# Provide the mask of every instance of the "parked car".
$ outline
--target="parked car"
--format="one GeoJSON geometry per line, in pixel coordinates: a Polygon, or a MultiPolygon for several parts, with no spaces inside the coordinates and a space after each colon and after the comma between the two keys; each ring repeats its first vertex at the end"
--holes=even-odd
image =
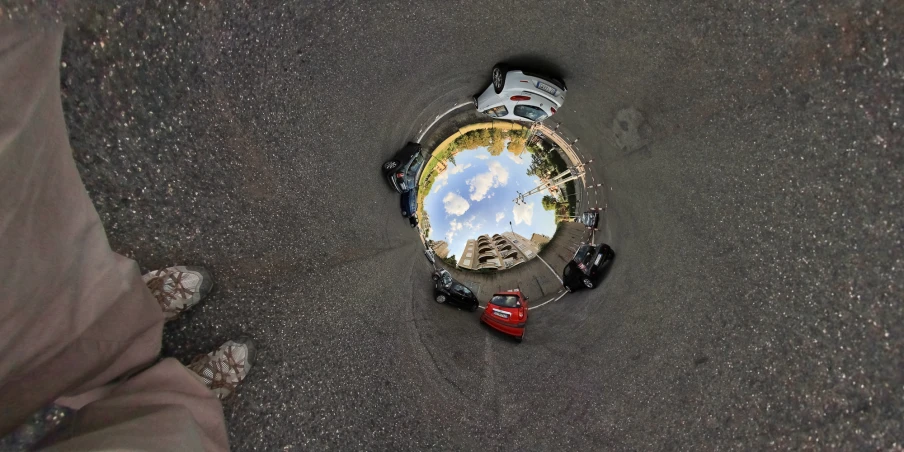
{"type": "Polygon", "coordinates": [[[400,195],[400,200],[401,214],[405,217],[409,217],[415,214],[417,210],[417,195],[418,193],[416,187],[415,188],[404,192],[400,195]]]}
{"type": "Polygon", "coordinates": [[[613,250],[606,244],[602,244],[595,246],[587,244],[579,247],[572,260],[567,263],[563,273],[563,284],[566,290],[570,292],[578,290],[585,287],[591,289],[596,286],[596,281],[602,267],[612,260],[615,254],[613,250]]]}
{"type": "Polygon", "coordinates": [[[511,70],[503,64],[498,64],[493,68],[491,76],[491,84],[481,95],[473,97],[477,110],[493,118],[516,121],[539,122],[555,114],[564,104],[567,89],[563,80],[557,78],[519,70],[511,70]]]}
{"type": "Polygon", "coordinates": [[[435,252],[434,250],[427,248],[424,253],[426,257],[430,263],[435,265],[436,260],[435,262],[436,257],[435,252]]]}
{"type": "Polygon", "coordinates": [[[582,214],[580,218],[580,222],[590,229],[596,229],[598,225],[599,221],[599,213],[595,211],[587,211],[582,214]]]}
{"type": "Polygon", "coordinates": [[[432,277],[434,282],[442,280],[444,284],[449,284],[453,279],[451,275],[447,270],[443,268],[439,268],[433,272],[432,277]]]}
{"type": "Polygon", "coordinates": [[[440,269],[433,273],[434,286],[434,298],[436,302],[441,304],[448,303],[475,312],[479,306],[479,302],[475,294],[470,289],[451,277],[451,275],[446,269],[440,269]]]}
{"type": "Polygon", "coordinates": [[[495,293],[490,300],[481,316],[480,321],[497,330],[514,337],[517,342],[522,342],[525,333],[525,329],[528,317],[528,298],[523,295],[520,290],[516,289],[511,291],[495,293]]]}
{"type": "Polygon", "coordinates": [[[389,160],[382,165],[384,175],[396,191],[400,193],[413,189],[416,185],[419,172],[424,162],[424,158],[421,154],[421,147],[419,144],[410,142],[400,150],[389,160]]]}

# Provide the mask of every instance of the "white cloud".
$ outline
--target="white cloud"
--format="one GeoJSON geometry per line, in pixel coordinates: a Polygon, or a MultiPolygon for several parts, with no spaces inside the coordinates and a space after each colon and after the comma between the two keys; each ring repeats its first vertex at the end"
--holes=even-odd
{"type": "Polygon", "coordinates": [[[495,217],[496,222],[497,224],[505,217],[505,213],[503,212],[498,212],[495,217]]]}
{"type": "Polygon", "coordinates": [[[449,229],[445,236],[447,242],[451,243],[454,237],[458,231],[462,230],[464,224],[454,219],[449,222],[449,229]]]}
{"type": "Polygon", "coordinates": [[[489,155],[481,153],[482,154],[477,155],[476,158],[481,160],[485,160],[489,159],[489,155]]]}
{"type": "Polygon", "coordinates": [[[483,223],[481,222],[474,224],[474,220],[477,219],[476,215],[472,215],[472,216],[462,223],[461,224],[466,232],[473,232],[483,227],[483,223]]]}
{"type": "Polygon", "coordinates": [[[455,174],[463,172],[466,169],[470,168],[473,165],[469,164],[464,164],[462,165],[457,165],[452,167],[449,171],[450,174],[455,174]]]}
{"type": "Polygon", "coordinates": [[[516,156],[510,152],[506,152],[507,157],[514,162],[519,165],[522,165],[526,163],[526,160],[522,158],[524,154],[520,154],[522,155],[516,156]]]}
{"type": "Polygon", "coordinates": [[[453,215],[459,216],[465,213],[469,209],[470,205],[465,199],[456,193],[449,192],[443,199],[443,202],[446,213],[453,215]]]}
{"type": "Polygon", "coordinates": [[[480,201],[486,197],[487,193],[491,188],[498,187],[502,187],[507,185],[509,173],[503,166],[496,161],[491,161],[488,165],[488,172],[479,174],[466,182],[470,188],[470,199],[474,201],[480,201]]]}
{"type": "Polygon", "coordinates": [[[532,202],[527,204],[516,204],[512,211],[515,223],[516,224],[520,224],[523,222],[529,226],[531,225],[533,213],[534,205],[532,202]]]}
{"type": "Polygon", "coordinates": [[[449,171],[444,171],[435,177],[433,185],[431,186],[431,190],[438,190],[444,186],[448,183],[449,171]]]}
{"type": "Polygon", "coordinates": [[[447,167],[447,169],[435,176],[434,182],[430,190],[438,190],[447,184],[449,180],[449,176],[460,173],[472,166],[471,164],[460,165],[447,167]]]}

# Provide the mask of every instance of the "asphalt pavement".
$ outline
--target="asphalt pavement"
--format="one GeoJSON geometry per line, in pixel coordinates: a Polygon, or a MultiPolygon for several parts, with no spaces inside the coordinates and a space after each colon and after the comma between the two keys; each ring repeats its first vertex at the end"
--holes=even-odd
{"type": "Polygon", "coordinates": [[[176,264],[206,265],[218,280],[207,303],[165,329],[164,353],[185,360],[244,332],[259,339],[260,358],[235,399],[224,406],[234,450],[449,450],[900,449],[904,435],[904,283],[902,135],[904,9],[896,2],[535,2],[490,2],[297,2],[77,3],[69,6],[61,70],[63,103],[78,166],[116,250],[137,260],[144,270],[176,264]],[[532,313],[524,343],[518,344],[477,325],[477,315],[435,304],[423,246],[398,210],[398,197],[380,176],[380,164],[437,118],[487,86],[491,67],[500,60],[559,73],[569,85],[566,105],[548,123],[560,122],[602,186],[586,198],[605,207],[598,240],[611,244],[618,256],[600,288],[566,296],[532,313]]]}

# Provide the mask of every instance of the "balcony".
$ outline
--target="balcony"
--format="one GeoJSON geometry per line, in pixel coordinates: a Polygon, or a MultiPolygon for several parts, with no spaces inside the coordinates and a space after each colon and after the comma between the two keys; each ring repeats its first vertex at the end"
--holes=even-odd
{"type": "Polygon", "coordinates": [[[518,258],[518,254],[517,251],[511,250],[512,251],[504,252],[502,254],[504,258],[512,258],[516,259],[518,258]]]}
{"type": "Polygon", "coordinates": [[[480,255],[477,260],[481,263],[487,262],[491,260],[496,260],[497,258],[495,254],[491,254],[487,255],[480,255]]]}

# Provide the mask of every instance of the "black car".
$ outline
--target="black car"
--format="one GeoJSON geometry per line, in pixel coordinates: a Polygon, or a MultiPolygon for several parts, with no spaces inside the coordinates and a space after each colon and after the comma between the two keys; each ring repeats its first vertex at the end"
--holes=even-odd
{"type": "Polygon", "coordinates": [[[417,188],[403,192],[400,196],[400,200],[401,214],[405,217],[409,217],[415,214],[417,210],[417,188]]]}
{"type": "Polygon", "coordinates": [[[615,254],[611,247],[605,244],[600,244],[599,246],[587,245],[582,245],[577,251],[573,258],[568,263],[563,271],[563,284],[566,290],[570,292],[586,287],[592,289],[595,285],[596,279],[604,265],[612,260],[615,254]]]}
{"type": "Polygon", "coordinates": [[[594,211],[587,211],[582,214],[580,218],[580,222],[590,229],[594,229],[597,228],[599,220],[599,216],[598,212],[594,211]]]}
{"type": "Polygon", "coordinates": [[[473,312],[477,310],[479,306],[479,302],[475,294],[467,287],[452,278],[448,271],[444,269],[440,269],[433,273],[433,278],[435,285],[434,295],[436,303],[447,303],[455,305],[473,312]]]}
{"type": "Polygon", "coordinates": [[[419,222],[417,215],[412,215],[408,217],[408,218],[411,228],[415,228],[418,226],[419,222]]]}
{"type": "Polygon", "coordinates": [[[419,144],[410,142],[400,150],[389,160],[382,165],[384,175],[396,191],[403,193],[416,187],[418,174],[424,162],[424,158],[421,153],[421,147],[419,144]]]}

